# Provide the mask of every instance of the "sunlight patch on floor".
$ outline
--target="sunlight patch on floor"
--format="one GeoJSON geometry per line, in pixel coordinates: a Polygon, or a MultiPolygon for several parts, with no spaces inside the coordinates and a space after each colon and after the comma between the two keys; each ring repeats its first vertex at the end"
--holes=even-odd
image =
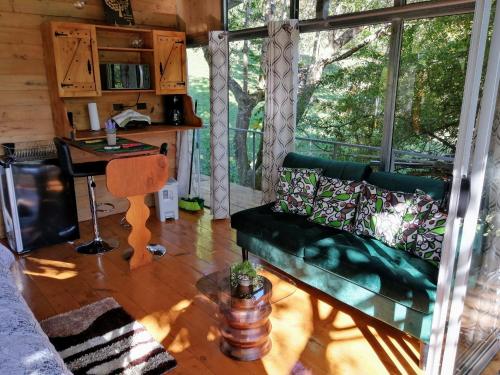
{"type": "Polygon", "coordinates": [[[168,346],[167,350],[173,353],[178,353],[182,352],[190,347],[191,345],[189,337],[189,332],[187,328],[183,327],[179,331],[175,338],[173,339],[172,343],[168,346]]]}
{"type": "Polygon", "coordinates": [[[153,336],[158,342],[162,342],[166,338],[170,332],[172,326],[180,315],[188,309],[192,302],[192,300],[185,299],[180,301],[171,307],[169,311],[157,311],[151,314],[145,316],[139,320],[153,336]]]}
{"type": "Polygon", "coordinates": [[[31,257],[27,257],[26,260],[27,266],[28,269],[23,271],[24,274],[32,276],[37,276],[44,277],[61,280],[72,278],[78,275],[75,264],[67,262],[44,259],[40,259],[31,257]]]}

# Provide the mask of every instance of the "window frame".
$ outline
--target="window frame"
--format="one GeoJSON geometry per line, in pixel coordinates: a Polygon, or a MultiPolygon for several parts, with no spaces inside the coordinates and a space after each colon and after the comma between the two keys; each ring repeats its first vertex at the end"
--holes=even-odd
{"type": "MultiPolygon", "coordinates": [[[[394,171],[393,148],[392,141],[395,115],[403,34],[403,26],[405,21],[419,19],[473,13],[475,8],[475,0],[435,0],[406,4],[406,0],[394,0],[394,6],[360,12],[329,16],[328,11],[331,0],[316,0],[316,19],[300,20],[299,0],[290,0],[290,18],[299,20],[299,32],[302,33],[337,29],[387,23],[391,24],[388,70],[384,107],[384,120],[380,159],[381,171],[394,171]]],[[[222,0],[224,30],[228,32],[228,41],[234,41],[248,39],[263,38],[267,37],[267,26],[232,31],[228,30],[228,0],[222,0]]]]}

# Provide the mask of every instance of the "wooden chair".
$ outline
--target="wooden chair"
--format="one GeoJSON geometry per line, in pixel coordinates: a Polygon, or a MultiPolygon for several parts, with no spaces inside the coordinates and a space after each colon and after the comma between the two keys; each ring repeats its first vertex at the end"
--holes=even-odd
{"type": "Polygon", "coordinates": [[[114,195],[121,198],[127,198],[130,203],[130,206],[126,214],[126,219],[130,224],[132,228],[129,236],[128,241],[134,252],[130,260],[130,268],[134,269],[152,262],[152,254],[147,250],[147,246],[151,237],[151,232],[147,229],[146,224],[150,211],[144,201],[145,195],[160,190],[164,185],[168,178],[168,160],[166,156],[162,154],[151,155],[114,159],[109,162],[106,168],[107,184],[108,190],[114,195]]]}

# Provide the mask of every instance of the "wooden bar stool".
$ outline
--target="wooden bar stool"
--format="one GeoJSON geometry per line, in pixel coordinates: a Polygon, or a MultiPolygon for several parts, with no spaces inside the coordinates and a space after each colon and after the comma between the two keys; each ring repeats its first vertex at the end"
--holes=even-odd
{"type": "Polygon", "coordinates": [[[134,252],[130,260],[130,268],[134,269],[152,262],[152,254],[148,251],[147,246],[151,237],[151,232],[147,229],[146,224],[150,211],[144,201],[145,195],[160,190],[164,185],[168,178],[168,160],[166,156],[161,154],[112,159],[106,167],[107,185],[108,190],[114,195],[121,198],[127,198],[130,203],[130,206],[126,214],[126,219],[131,225],[131,232],[128,238],[128,242],[134,252]]]}

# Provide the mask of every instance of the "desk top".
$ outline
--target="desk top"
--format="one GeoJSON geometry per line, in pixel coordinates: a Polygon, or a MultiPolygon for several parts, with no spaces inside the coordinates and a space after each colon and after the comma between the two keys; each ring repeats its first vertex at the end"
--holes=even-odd
{"type": "Polygon", "coordinates": [[[117,146],[122,147],[118,149],[106,149],[107,143],[106,139],[99,139],[75,141],[71,140],[67,142],[75,147],[98,156],[102,159],[109,160],[127,157],[147,155],[158,154],[159,150],[159,147],[140,142],[134,141],[121,137],[117,137],[117,146]],[[123,148],[124,145],[134,145],[131,147],[123,148]]]}

